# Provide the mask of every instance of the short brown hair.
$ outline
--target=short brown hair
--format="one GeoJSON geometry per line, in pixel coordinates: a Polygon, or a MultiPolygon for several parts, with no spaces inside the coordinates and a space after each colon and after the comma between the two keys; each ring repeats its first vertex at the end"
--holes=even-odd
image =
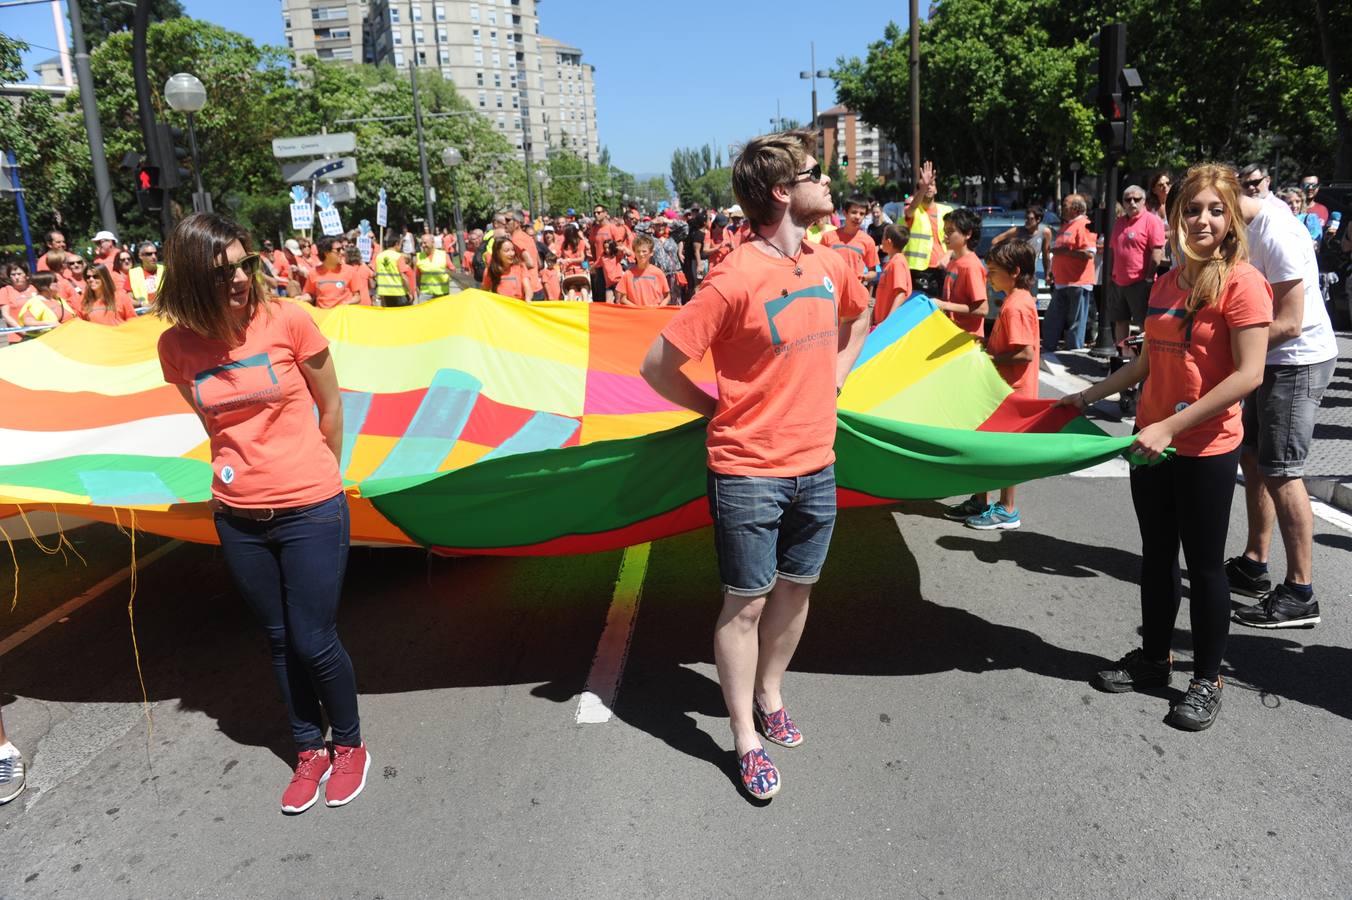
{"type": "Polygon", "coordinates": [[[735,197],[753,227],[771,224],[776,211],[772,195],[774,188],[793,183],[807,158],[815,154],[817,137],[814,131],[803,129],[758,136],[747,142],[733,163],[732,186],[735,197]]]}
{"type": "Polygon", "coordinates": [[[1031,243],[1015,238],[1003,242],[991,248],[986,260],[988,267],[993,266],[1015,277],[1015,287],[1032,292],[1036,283],[1036,257],[1031,243]]]}
{"type": "MultiPolygon", "coordinates": [[[[225,263],[227,247],[237,239],[248,254],[254,252],[250,235],[233,221],[217,213],[195,213],[181,220],[169,235],[165,243],[164,277],[153,304],[156,314],[176,325],[180,325],[205,338],[228,341],[237,333],[238,321],[228,308],[221,295],[221,286],[215,282],[216,268],[225,263]]],[[[250,292],[247,322],[271,299],[260,266],[257,270],[250,292]]]]}
{"type": "Polygon", "coordinates": [[[897,247],[899,251],[903,251],[909,240],[910,234],[910,230],[907,226],[894,223],[886,226],[883,231],[883,240],[891,242],[893,246],[897,247]]]}
{"type": "Polygon", "coordinates": [[[653,239],[649,236],[644,234],[640,234],[635,236],[632,243],[632,249],[636,251],[642,246],[646,246],[651,250],[654,245],[653,239]]]}

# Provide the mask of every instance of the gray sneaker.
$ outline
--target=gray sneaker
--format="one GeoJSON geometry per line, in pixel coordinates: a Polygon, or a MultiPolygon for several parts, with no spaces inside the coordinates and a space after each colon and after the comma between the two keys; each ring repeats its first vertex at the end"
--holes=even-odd
{"type": "Polygon", "coordinates": [[[1171,678],[1171,660],[1157,661],[1147,659],[1141,648],[1130,652],[1115,663],[1111,669],[1098,671],[1091,680],[1091,684],[1100,690],[1116,693],[1164,688],[1168,686],[1171,678]]]}
{"type": "Polygon", "coordinates": [[[1219,713],[1221,706],[1222,685],[1219,681],[1215,683],[1202,679],[1192,679],[1183,698],[1173,706],[1167,718],[1168,723],[1185,730],[1200,731],[1209,728],[1214,722],[1219,713]]]}
{"type": "Polygon", "coordinates": [[[12,756],[0,759],[0,805],[7,803],[23,792],[26,783],[24,762],[22,756],[16,753],[12,756]]]}

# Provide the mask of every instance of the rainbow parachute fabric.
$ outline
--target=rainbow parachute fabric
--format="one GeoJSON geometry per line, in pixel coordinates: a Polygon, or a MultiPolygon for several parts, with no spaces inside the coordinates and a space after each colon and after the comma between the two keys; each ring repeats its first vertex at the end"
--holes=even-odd
{"type": "MultiPolygon", "coordinates": [[[[451,552],[518,555],[583,553],[631,545],[708,525],[703,421],[657,397],[637,373],[644,352],[674,311],[581,303],[521,303],[473,289],[416,307],[309,309],[330,343],[342,390],[345,435],[341,466],[350,502],[354,543],[425,546],[451,552]]],[[[165,323],[146,316],[115,329],[75,320],[38,339],[0,350],[0,518],[33,507],[84,520],[125,521],[129,509],[141,530],[202,542],[216,541],[209,508],[211,473],[206,434],[175,388],[163,382],[155,348],[165,323]]],[[[1110,459],[1131,444],[1046,401],[1014,398],[978,344],[917,294],[871,333],[840,399],[836,473],[842,506],[944,497],[1073,471],[1110,459]]],[[[695,383],[715,391],[711,359],[688,366],[695,383]]]]}

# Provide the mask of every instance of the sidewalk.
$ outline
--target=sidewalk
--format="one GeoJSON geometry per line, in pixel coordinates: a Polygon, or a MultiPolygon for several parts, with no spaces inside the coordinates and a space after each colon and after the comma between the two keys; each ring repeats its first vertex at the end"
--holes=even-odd
{"type": "MultiPolygon", "coordinates": [[[[1339,358],[1333,379],[1322,400],[1314,433],[1314,442],[1306,468],[1305,481],[1312,496],[1347,513],[1352,513],[1352,333],[1338,332],[1339,358]]],[[[1096,382],[1107,376],[1107,362],[1091,355],[1086,351],[1062,351],[1050,359],[1044,358],[1043,371],[1060,375],[1059,367],[1064,367],[1064,374],[1089,382],[1096,382]]],[[[1115,403],[1099,403],[1098,410],[1115,409],[1115,403]]]]}

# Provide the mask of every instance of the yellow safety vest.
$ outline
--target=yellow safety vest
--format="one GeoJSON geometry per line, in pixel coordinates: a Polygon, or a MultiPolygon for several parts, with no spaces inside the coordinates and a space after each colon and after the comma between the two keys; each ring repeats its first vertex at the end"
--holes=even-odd
{"type": "Polygon", "coordinates": [[[444,250],[434,249],[430,256],[419,253],[417,257],[416,266],[419,274],[418,278],[419,290],[430,294],[435,297],[445,296],[450,293],[450,280],[447,255],[444,250]]]}
{"type": "Polygon", "coordinates": [[[378,254],[375,261],[375,276],[377,297],[395,297],[407,299],[407,283],[399,269],[399,262],[402,255],[398,247],[391,247],[378,254]]]}
{"type": "MultiPolygon", "coordinates": [[[[134,301],[138,304],[144,304],[150,301],[146,285],[146,274],[142,266],[137,265],[128,271],[130,291],[134,301]]],[[[163,284],[165,270],[163,264],[159,264],[156,270],[156,294],[163,284]]]]}
{"type": "Polygon", "coordinates": [[[952,207],[933,201],[928,208],[917,206],[909,224],[910,236],[903,252],[910,270],[922,271],[930,268],[934,241],[942,239],[942,224],[944,216],[952,211],[952,207]],[[936,235],[931,228],[931,209],[935,214],[935,220],[940,224],[936,235]]]}

